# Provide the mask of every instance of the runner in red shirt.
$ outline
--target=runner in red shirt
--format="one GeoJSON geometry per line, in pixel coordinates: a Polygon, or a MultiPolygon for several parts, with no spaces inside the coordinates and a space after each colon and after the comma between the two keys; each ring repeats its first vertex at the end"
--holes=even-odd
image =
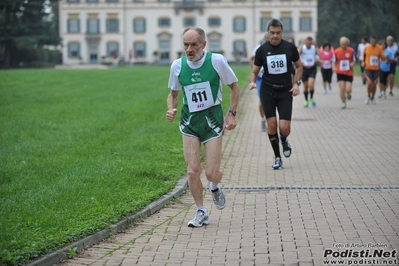
{"type": "Polygon", "coordinates": [[[348,38],[344,37],[340,37],[340,47],[334,50],[333,65],[333,71],[337,73],[337,78],[340,91],[340,97],[342,102],[341,106],[342,110],[346,108],[346,99],[350,100],[351,98],[352,87],[353,77],[353,66],[356,60],[354,51],[349,45],[350,42],[348,38]]]}

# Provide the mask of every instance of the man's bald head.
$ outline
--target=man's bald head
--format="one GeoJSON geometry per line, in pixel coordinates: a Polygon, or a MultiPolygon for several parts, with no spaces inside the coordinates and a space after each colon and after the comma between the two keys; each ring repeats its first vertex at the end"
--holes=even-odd
{"type": "Polygon", "coordinates": [[[392,46],[394,42],[394,40],[393,36],[389,35],[388,37],[387,35],[386,41],[388,45],[388,46],[392,46]]]}
{"type": "Polygon", "coordinates": [[[340,39],[340,44],[341,48],[345,49],[349,46],[350,42],[348,38],[344,36],[343,35],[340,39]]]}

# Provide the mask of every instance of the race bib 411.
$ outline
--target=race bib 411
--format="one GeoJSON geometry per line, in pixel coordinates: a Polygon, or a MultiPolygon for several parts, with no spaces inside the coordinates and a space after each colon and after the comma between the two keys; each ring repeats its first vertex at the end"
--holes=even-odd
{"type": "Polygon", "coordinates": [[[196,112],[204,110],[214,106],[214,102],[210,84],[209,81],[205,81],[207,82],[203,82],[190,85],[184,86],[184,89],[190,113],[191,112],[196,112]]]}

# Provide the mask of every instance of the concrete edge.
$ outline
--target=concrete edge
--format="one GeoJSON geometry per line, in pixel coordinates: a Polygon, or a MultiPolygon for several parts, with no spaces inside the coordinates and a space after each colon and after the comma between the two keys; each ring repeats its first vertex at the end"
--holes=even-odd
{"type": "Polygon", "coordinates": [[[97,64],[78,64],[74,65],[57,65],[53,68],[59,70],[67,70],[88,69],[105,69],[105,70],[109,68],[107,65],[97,64]]]}
{"type": "Polygon", "coordinates": [[[187,176],[185,176],[179,180],[172,191],[151,203],[145,208],[137,213],[116,223],[108,228],[95,233],[82,239],[67,245],[60,249],[49,254],[28,262],[25,266],[52,266],[68,258],[68,249],[74,249],[76,253],[80,253],[85,249],[93,245],[98,243],[107,238],[131,227],[134,222],[140,220],[143,216],[147,217],[152,215],[164,207],[169,202],[179,197],[187,190],[188,184],[188,180],[187,176]]]}

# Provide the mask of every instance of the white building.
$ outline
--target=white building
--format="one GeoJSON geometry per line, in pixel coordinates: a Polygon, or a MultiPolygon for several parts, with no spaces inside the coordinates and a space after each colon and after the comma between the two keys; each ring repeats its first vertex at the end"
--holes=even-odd
{"type": "Polygon", "coordinates": [[[203,28],[207,36],[207,46],[205,50],[222,53],[230,61],[248,61],[254,47],[261,41],[266,30],[267,22],[272,18],[279,18],[283,22],[284,28],[283,38],[293,37],[297,41],[309,36],[316,37],[317,27],[317,0],[164,0],[61,0],[59,5],[60,31],[63,47],[63,64],[90,63],[94,64],[107,62],[112,63],[122,60],[132,63],[154,63],[169,64],[183,54],[182,33],[186,27],[196,26],[203,28]]]}

